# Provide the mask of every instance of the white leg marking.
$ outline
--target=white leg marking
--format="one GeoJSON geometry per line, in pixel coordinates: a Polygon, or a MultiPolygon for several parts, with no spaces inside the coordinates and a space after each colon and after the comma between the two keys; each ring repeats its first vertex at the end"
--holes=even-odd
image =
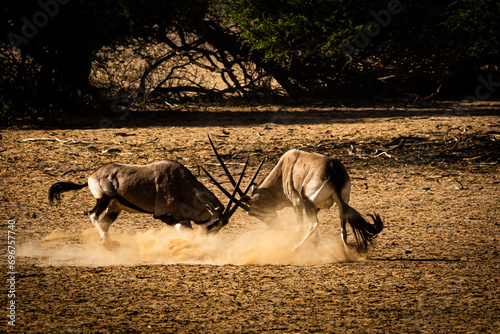
{"type": "Polygon", "coordinates": [[[99,224],[98,220],[95,213],[91,213],[93,214],[90,214],[90,218],[93,224],[97,230],[100,235],[101,239],[104,239],[109,238],[108,233],[104,232],[99,224]]]}
{"type": "Polygon", "coordinates": [[[293,251],[295,251],[304,244],[304,243],[316,230],[319,224],[317,220],[315,222],[309,225],[309,230],[299,243],[294,246],[293,251]]]}
{"type": "Polygon", "coordinates": [[[341,237],[345,250],[347,251],[348,248],[347,243],[347,233],[346,229],[342,228],[341,229],[341,237]]]}
{"type": "MultiPolygon", "coordinates": [[[[174,225],[174,227],[180,235],[181,234],[182,234],[189,231],[192,231],[191,225],[191,221],[189,220],[184,220],[174,225]]],[[[207,227],[205,226],[204,226],[205,228],[207,227]]]]}
{"type": "Polygon", "coordinates": [[[178,223],[174,225],[174,227],[177,231],[180,235],[181,234],[187,230],[181,223],[178,223]]]}

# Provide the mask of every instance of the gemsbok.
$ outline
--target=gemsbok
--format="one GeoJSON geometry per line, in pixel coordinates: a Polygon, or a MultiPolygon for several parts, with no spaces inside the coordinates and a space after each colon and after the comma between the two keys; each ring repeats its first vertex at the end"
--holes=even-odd
{"type": "MultiPolygon", "coordinates": [[[[207,233],[215,234],[226,224],[235,210],[231,210],[232,199],[225,209],[216,196],[195,178],[193,174],[183,165],[174,161],[165,160],[143,165],[135,165],[115,163],[108,163],[94,171],[89,177],[87,182],[83,184],[78,184],[70,182],[58,182],[52,185],[49,190],[49,200],[52,205],[55,201],[60,202],[60,194],[68,191],[81,189],[88,186],[96,201],[96,205],[89,213],[89,217],[100,235],[101,241],[106,248],[111,249],[116,248],[118,243],[111,241],[108,232],[111,225],[117,218],[122,210],[132,213],[152,214],[155,219],[159,219],[178,230],[192,228],[191,221],[205,229],[207,233]]],[[[226,194],[231,199],[235,195],[226,194]]]]}
{"type": "MultiPolygon", "coordinates": [[[[279,222],[277,211],[292,206],[297,219],[297,230],[299,234],[302,229],[304,211],[309,222],[309,228],[293,249],[298,249],[317,230],[318,224],[317,212],[321,209],[330,208],[335,202],[338,206],[341,226],[341,238],[345,248],[348,249],[346,224],[349,223],[353,231],[358,247],[366,250],[367,246],[383,230],[383,223],[379,215],[369,215],[374,220],[373,224],[367,222],[356,210],[349,206],[351,182],[345,167],[339,160],[315,153],[294,149],[286,152],[264,180],[253,189],[250,196],[245,195],[248,189],[243,192],[237,190],[241,198],[237,204],[251,215],[256,217],[271,227],[279,222]]],[[[211,141],[211,145],[222,167],[224,163],[211,141]]],[[[231,176],[224,167],[227,176],[231,180],[231,176]]],[[[215,184],[220,188],[220,184],[215,184]]]]}

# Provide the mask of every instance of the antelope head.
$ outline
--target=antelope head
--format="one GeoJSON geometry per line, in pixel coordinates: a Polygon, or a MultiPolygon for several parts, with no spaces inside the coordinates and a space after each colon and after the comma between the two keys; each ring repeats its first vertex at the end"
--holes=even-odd
{"type": "Polygon", "coordinates": [[[249,160],[248,158],[237,181],[235,181],[233,177],[229,172],[222,158],[217,151],[217,150],[209,135],[207,136],[217,158],[234,189],[231,195],[219,182],[217,182],[204,167],[201,167],[204,172],[215,185],[228,197],[229,201],[225,209],[220,216],[219,224],[211,229],[217,231],[228,223],[230,218],[239,206],[247,212],[250,212],[251,197],[247,195],[248,192],[251,188],[265,160],[265,157],[258,167],[247,186],[243,191],[239,188],[248,165],[249,160]],[[239,199],[235,198],[238,194],[239,199]]]}
{"type": "Polygon", "coordinates": [[[217,234],[220,229],[228,223],[226,221],[225,223],[224,215],[224,211],[225,211],[223,207],[217,206],[216,208],[212,208],[211,204],[207,204],[206,207],[207,210],[212,216],[208,221],[206,224],[206,228],[207,234],[213,234],[213,235],[217,234]]]}

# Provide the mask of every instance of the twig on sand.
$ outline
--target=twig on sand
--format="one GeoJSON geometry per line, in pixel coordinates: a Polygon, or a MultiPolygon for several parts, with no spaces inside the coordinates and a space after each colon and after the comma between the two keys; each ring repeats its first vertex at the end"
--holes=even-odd
{"type": "Polygon", "coordinates": [[[366,177],[351,177],[352,180],[367,180],[371,181],[373,179],[366,177]]]}
{"type": "Polygon", "coordinates": [[[461,182],[456,178],[453,179],[459,184],[461,188],[456,187],[456,189],[463,190],[468,189],[464,187],[462,183],[463,182],[461,182]]]}
{"type": "Polygon", "coordinates": [[[67,142],[73,143],[77,143],[75,140],[71,139],[66,140],[62,140],[57,138],[26,138],[28,139],[23,139],[19,142],[27,142],[44,141],[48,141],[64,143],[69,143],[67,142]]]}

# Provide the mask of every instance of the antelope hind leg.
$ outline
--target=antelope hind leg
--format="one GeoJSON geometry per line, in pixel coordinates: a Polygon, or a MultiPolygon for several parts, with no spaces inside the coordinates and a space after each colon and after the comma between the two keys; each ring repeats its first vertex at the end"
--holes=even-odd
{"type": "Polygon", "coordinates": [[[348,250],[347,239],[346,220],[341,220],[341,239],[343,243],[345,251],[347,252],[348,250]]]}
{"type": "Polygon", "coordinates": [[[109,237],[107,231],[105,232],[101,227],[99,223],[99,218],[102,213],[106,210],[110,202],[111,201],[107,198],[101,198],[103,199],[98,199],[97,198],[95,207],[89,212],[89,217],[91,221],[97,230],[101,238],[101,240],[105,238],[109,237]]]}
{"type": "Polygon", "coordinates": [[[108,207],[105,214],[101,219],[99,223],[100,227],[107,236],[107,237],[102,240],[103,246],[107,249],[113,251],[120,247],[120,242],[111,240],[109,236],[109,229],[118,216],[122,210],[112,202],[108,207]]]}
{"type": "Polygon", "coordinates": [[[101,226],[99,222],[99,218],[102,213],[107,209],[110,203],[110,198],[102,198],[96,200],[96,204],[94,208],[89,212],[89,216],[93,224],[97,230],[101,238],[101,243],[102,241],[103,246],[109,250],[113,250],[117,248],[117,242],[113,242],[110,238],[108,232],[109,227],[111,224],[105,225],[105,231],[101,226]]]}

